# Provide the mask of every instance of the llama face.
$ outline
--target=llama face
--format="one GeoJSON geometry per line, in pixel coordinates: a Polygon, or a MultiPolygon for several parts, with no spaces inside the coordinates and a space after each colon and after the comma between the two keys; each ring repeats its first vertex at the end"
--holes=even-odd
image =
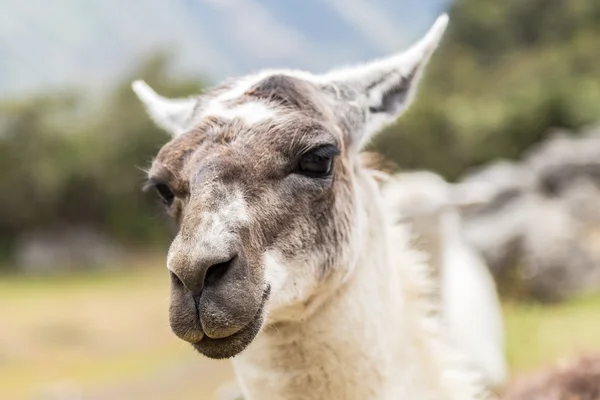
{"type": "Polygon", "coordinates": [[[316,87],[308,82],[282,75],[274,75],[261,80],[230,103],[219,104],[231,118],[220,114],[204,117],[190,130],[176,137],[159,152],[150,171],[150,181],[164,199],[168,209],[179,224],[179,231],[169,251],[168,264],[172,280],[171,325],[177,335],[193,343],[199,351],[211,357],[228,357],[242,350],[256,334],[263,322],[265,309],[282,302],[303,301],[338,258],[335,253],[346,246],[352,215],[349,168],[345,141],[339,130],[326,116],[327,109],[321,111],[316,87]],[[248,121],[244,113],[249,108],[263,112],[268,118],[248,121]]]}
{"type": "Polygon", "coordinates": [[[167,263],[171,278],[170,324],[175,334],[189,342],[201,353],[212,358],[232,357],[240,352],[254,339],[264,324],[301,318],[323,286],[339,284],[349,275],[358,236],[355,215],[359,204],[355,184],[359,167],[358,153],[363,143],[387,121],[392,121],[406,107],[422,69],[441,36],[447,20],[441,19],[424,40],[403,55],[361,67],[319,76],[294,71],[266,72],[226,83],[194,99],[167,100],[157,95],[145,84],[138,82],[133,86],[155,121],[175,136],[160,150],[149,172],[149,185],[154,187],[179,226],[179,231],[170,248],[167,263]]]}

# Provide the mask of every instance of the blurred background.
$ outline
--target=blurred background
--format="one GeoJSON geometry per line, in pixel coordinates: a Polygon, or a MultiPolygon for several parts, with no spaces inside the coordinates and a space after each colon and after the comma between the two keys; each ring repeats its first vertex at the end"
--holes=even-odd
{"type": "Polygon", "coordinates": [[[509,363],[516,377],[562,358],[600,350],[600,1],[591,0],[170,0],[91,1],[87,0],[1,0],[0,13],[0,399],[108,399],[211,398],[216,386],[232,377],[228,362],[206,361],[170,333],[167,322],[168,284],[164,263],[172,231],[154,195],[142,194],[143,171],[168,136],[154,127],[129,87],[132,79],[144,79],[162,94],[173,96],[195,94],[229,76],[248,73],[264,67],[296,67],[316,72],[400,51],[422,35],[440,13],[447,10],[451,18],[450,29],[425,78],[415,106],[371,145],[403,169],[430,169],[455,182],[483,181],[494,185],[497,194],[489,203],[464,212],[465,234],[490,265],[503,298],[509,363]]]}

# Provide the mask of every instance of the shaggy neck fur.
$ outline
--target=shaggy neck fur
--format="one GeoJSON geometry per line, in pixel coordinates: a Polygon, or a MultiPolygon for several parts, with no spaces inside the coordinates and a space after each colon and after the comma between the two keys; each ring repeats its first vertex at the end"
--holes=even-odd
{"type": "Polygon", "coordinates": [[[417,250],[422,252],[427,255],[427,263],[430,268],[431,281],[436,284],[436,298],[441,291],[441,284],[443,271],[441,267],[444,255],[444,250],[447,245],[445,239],[440,215],[437,212],[430,215],[422,215],[411,217],[408,224],[411,232],[411,245],[417,250]]]}
{"type": "Polygon", "coordinates": [[[320,307],[302,320],[266,327],[247,350],[234,359],[234,367],[246,400],[263,399],[396,399],[427,400],[484,398],[473,378],[437,337],[437,318],[433,303],[426,300],[427,282],[420,276],[422,267],[416,255],[401,246],[408,241],[403,226],[387,226],[375,182],[363,171],[357,178],[358,191],[359,221],[365,222],[360,230],[364,241],[361,254],[352,268],[352,274],[342,285],[320,294],[325,297],[320,307]]]}

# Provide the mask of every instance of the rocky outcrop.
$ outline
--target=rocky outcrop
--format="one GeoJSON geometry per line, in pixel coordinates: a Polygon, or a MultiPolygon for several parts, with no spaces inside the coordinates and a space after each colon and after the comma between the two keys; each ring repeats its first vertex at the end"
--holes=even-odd
{"type": "Polygon", "coordinates": [[[555,133],[546,141],[527,152],[521,160],[516,162],[500,161],[471,172],[462,182],[476,182],[488,185],[495,193],[488,203],[464,211],[465,230],[468,240],[483,254],[495,275],[502,280],[509,278],[510,283],[520,287],[520,293],[542,301],[560,301],[576,293],[600,286],[600,127],[585,132],[577,136],[560,131],[555,133]]]}

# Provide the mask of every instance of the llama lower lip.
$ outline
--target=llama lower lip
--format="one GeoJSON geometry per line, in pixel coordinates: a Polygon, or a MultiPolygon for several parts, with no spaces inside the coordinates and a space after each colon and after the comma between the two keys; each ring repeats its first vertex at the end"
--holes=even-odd
{"type": "Polygon", "coordinates": [[[191,345],[200,353],[210,358],[217,359],[221,359],[230,358],[238,354],[246,348],[253,340],[259,332],[262,326],[263,320],[263,311],[270,294],[270,285],[264,292],[262,302],[255,316],[244,328],[232,335],[224,338],[213,339],[204,334],[202,339],[196,342],[191,345]]]}
{"type": "Polygon", "coordinates": [[[199,331],[193,330],[195,331],[188,331],[182,339],[190,343],[195,343],[200,341],[204,339],[206,336],[203,331],[197,330],[199,331]]]}

